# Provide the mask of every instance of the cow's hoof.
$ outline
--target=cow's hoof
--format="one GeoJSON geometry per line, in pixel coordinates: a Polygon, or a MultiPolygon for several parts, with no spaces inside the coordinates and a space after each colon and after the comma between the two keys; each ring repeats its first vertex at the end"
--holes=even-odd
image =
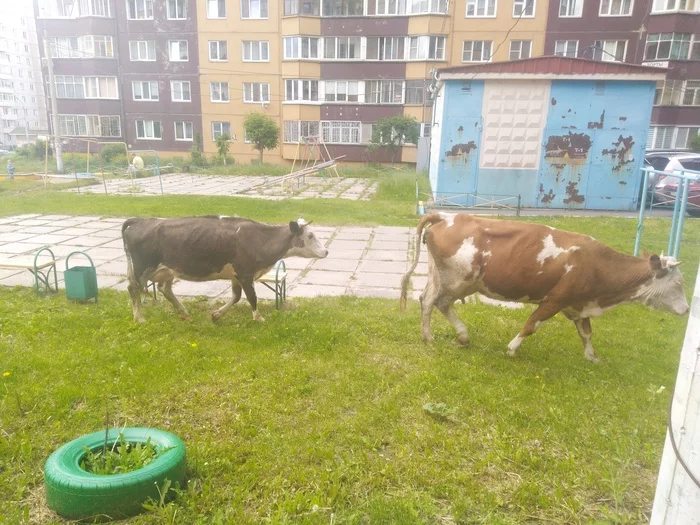
{"type": "Polygon", "coordinates": [[[213,322],[216,322],[224,315],[217,310],[211,313],[211,318],[213,322]]]}
{"type": "Polygon", "coordinates": [[[457,342],[462,346],[468,346],[469,342],[469,338],[468,334],[461,334],[457,335],[457,342]]]}
{"type": "Polygon", "coordinates": [[[602,361],[594,354],[586,354],[586,359],[594,363],[599,363],[602,361]]]}
{"type": "Polygon", "coordinates": [[[265,320],[263,316],[256,311],[254,311],[253,314],[253,320],[255,321],[264,322],[265,320]]]}
{"type": "Polygon", "coordinates": [[[507,353],[508,356],[512,358],[515,358],[517,353],[517,349],[509,349],[507,353]]]}
{"type": "Polygon", "coordinates": [[[137,317],[139,318],[135,318],[134,320],[137,324],[141,324],[145,323],[145,319],[142,317],[137,317]]]}
{"type": "Polygon", "coordinates": [[[433,344],[434,342],[434,338],[431,336],[427,337],[423,337],[423,342],[426,344],[433,344]]]}
{"type": "Polygon", "coordinates": [[[182,321],[189,322],[191,322],[191,317],[187,314],[183,314],[179,317],[181,317],[182,321]]]}

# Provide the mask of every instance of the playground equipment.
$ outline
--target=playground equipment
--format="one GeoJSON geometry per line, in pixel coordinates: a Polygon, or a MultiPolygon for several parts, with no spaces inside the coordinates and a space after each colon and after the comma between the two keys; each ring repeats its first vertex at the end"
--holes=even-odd
{"type": "MultiPolygon", "coordinates": [[[[148,153],[153,155],[155,160],[153,164],[145,165],[144,170],[149,171],[157,175],[159,180],[161,195],[165,194],[164,193],[158,154],[156,150],[129,150],[127,159],[130,155],[137,154],[148,153]]],[[[135,169],[130,161],[128,170],[128,174],[130,177],[133,186],[134,178],[135,169]]]]}
{"type": "MultiPolygon", "coordinates": [[[[700,172],[689,170],[680,170],[671,174],[649,168],[642,168],[644,175],[642,179],[642,194],[640,202],[640,207],[634,251],[634,255],[638,256],[641,242],[647,198],[648,186],[646,183],[649,174],[660,175],[677,178],[679,182],[676,192],[673,211],[671,229],[667,251],[668,255],[678,258],[688,200],[688,196],[691,182],[695,182],[700,181],[700,172]]],[[[653,208],[653,200],[652,198],[649,206],[650,212],[653,208]]]]}
{"type": "Polygon", "coordinates": [[[338,157],[332,158],[325,143],[321,140],[319,136],[307,136],[298,141],[295,156],[290,173],[282,176],[272,178],[260,183],[243,188],[235,192],[238,194],[244,193],[281,183],[283,190],[288,190],[294,188],[298,188],[305,183],[305,177],[331,168],[336,177],[340,178],[337,169],[337,161],[345,157],[344,155],[338,157]],[[302,144],[305,146],[302,152],[302,144]]]}

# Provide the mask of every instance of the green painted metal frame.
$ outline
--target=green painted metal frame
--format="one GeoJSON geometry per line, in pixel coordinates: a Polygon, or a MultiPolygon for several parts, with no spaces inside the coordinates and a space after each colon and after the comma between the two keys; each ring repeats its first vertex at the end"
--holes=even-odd
{"type": "Polygon", "coordinates": [[[34,261],[34,268],[28,268],[28,270],[34,274],[35,288],[38,295],[40,291],[39,283],[41,282],[45,287],[47,291],[57,293],[58,291],[56,267],[56,259],[54,253],[47,247],[43,247],[35,254],[34,261]],[[48,251],[52,258],[53,264],[46,269],[46,273],[36,266],[39,255],[44,251],[48,251]],[[51,270],[53,270],[54,278],[54,290],[51,290],[50,279],[51,270]]]}
{"type": "Polygon", "coordinates": [[[270,283],[263,281],[258,281],[262,284],[275,293],[275,303],[277,311],[286,299],[286,265],[283,260],[279,260],[275,267],[275,279],[274,283],[270,283]],[[279,276],[280,270],[284,273],[284,277],[280,280],[279,276]]]}

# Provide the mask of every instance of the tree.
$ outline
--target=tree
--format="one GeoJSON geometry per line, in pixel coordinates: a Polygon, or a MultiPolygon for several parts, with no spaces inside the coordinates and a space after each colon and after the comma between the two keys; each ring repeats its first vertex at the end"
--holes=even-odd
{"type": "Polygon", "coordinates": [[[244,119],[243,124],[247,140],[253,144],[253,148],[259,151],[259,162],[262,163],[264,150],[275,148],[278,144],[280,131],[275,121],[271,118],[261,113],[255,112],[248,114],[244,119]]]}
{"type": "Polygon", "coordinates": [[[215,141],[219,156],[222,160],[224,165],[226,165],[226,161],[229,153],[230,139],[229,135],[227,133],[223,133],[217,137],[215,141]]]}
{"type": "Polygon", "coordinates": [[[419,136],[419,123],[414,117],[410,117],[403,115],[395,115],[397,116],[383,118],[376,121],[374,130],[371,140],[371,148],[376,149],[380,147],[386,147],[391,154],[391,163],[394,163],[396,155],[405,143],[417,144],[419,136]]]}
{"type": "Polygon", "coordinates": [[[691,138],[689,142],[689,147],[693,152],[700,153],[700,134],[696,134],[691,137],[691,138]]]}

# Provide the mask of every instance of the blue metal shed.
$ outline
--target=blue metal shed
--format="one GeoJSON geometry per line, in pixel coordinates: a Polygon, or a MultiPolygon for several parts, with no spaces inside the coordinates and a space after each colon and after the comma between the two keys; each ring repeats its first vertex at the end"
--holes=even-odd
{"type": "Polygon", "coordinates": [[[637,208],[643,159],[654,97],[656,82],[665,78],[665,70],[643,66],[560,57],[540,57],[524,60],[447,68],[438,71],[431,137],[430,172],[431,189],[436,200],[461,206],[478,205],[482,200],[520,202],[521,206],[532,207],[630,210],[637,208]]]}

